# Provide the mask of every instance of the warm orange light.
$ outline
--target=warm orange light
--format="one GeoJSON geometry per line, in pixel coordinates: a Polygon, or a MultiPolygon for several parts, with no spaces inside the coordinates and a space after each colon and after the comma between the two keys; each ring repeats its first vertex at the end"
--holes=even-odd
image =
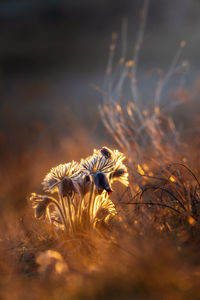
{"type": "Polygon", "coordinates": [[[194,218],[190,216],[188,219],[188,221],[190,225],[194,225],[195,223],[195,219],[194,218]]]}
{"type": "Polygon", "coordinates": [[[176,182],[175,178],[172,176],[170,176],[169,180],[172,182],[176,182]]]}
{"type": "Polygon", "coordinates": [[[146,172],[147,170],[148,172],[149,168],[147,164],[143,164],[143,168],[146,172]]]}
{"type": "Polygon", "coordinates": [[[119,112],[121,112],[121,110],[122,110],[120,105],[118,104],[116,104],[116,107],[119,112]]]}
{"type": "Polygon", "coordinates": [[[131,108],[128,106],[127,107],[127,112],[130,117],[134,116],[133,115],[131,108]]]}
{"type": "Polygon", "coordinates": [[[138,169],[138,172],[142,175],[146,174],[145,173],[141,166],[139,164],[137,165],[138,169]]]}
{"type": "Polygon", "coordinates": [[[134,66],[134,60],[130,60],[128,61],[127,61],[125,65],[127,65],[125,66],[129,68],[134,66]]]}

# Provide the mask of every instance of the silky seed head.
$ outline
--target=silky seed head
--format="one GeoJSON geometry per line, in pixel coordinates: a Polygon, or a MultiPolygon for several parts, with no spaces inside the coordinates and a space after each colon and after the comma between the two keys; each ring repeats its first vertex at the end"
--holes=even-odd
{"type": "Polygon", "coordinates": [[[58,186],[64,179],[69,178],[72,180],[76,181],[78,179],[80,172],[79,165],[77,162],[73,161],[72,162],[64,164],[61,164],[56,167],[52,168],[50,172],[46,175],[42,183],[44,190],[52,193],[56,191],[58,191],[58,186]]]}

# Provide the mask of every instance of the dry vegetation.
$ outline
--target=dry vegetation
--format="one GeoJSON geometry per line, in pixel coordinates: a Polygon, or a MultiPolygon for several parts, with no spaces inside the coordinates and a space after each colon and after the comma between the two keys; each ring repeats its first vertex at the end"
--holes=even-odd
{"type": "MultiPolygon", "coordinates": [[[[121,150],[127,157],[120,168],[129,173],[129,187],[124,186],[119,183],[113,183],[111,174],[116,171],[116,160],[109,170],[101,169],[101,173],[105,174],[103,187],[95,177],[96,165],[92,165],[92,173],[83,160],[79,169],[84,173],[78,174],[78,182],[62,181],[67,175],[64,168],[64,175],[57,183],[58,202],[61,206],[61,216],[59,220],[52,219],[51,215],[54,211],[50,210],[46,217],[46,206],[35,213],[37,217],[45,217],[40,220],[35,219],[29,199],[31,192],[35,191],[41,194],[40,184],[45,173],[53,166],[60,163],[59,157],[68,157],[67,161],[87,156],[91,149],[92,143],[84,131],[75,133],[77,144],[82,146],[81,151],[67,139],[62,137],[62,145],[58,141],[61,137],[52,131],[51,135],[60,146],[50,151],[53,138],[41,139],[38,144],[32,144],[29,150],[24,146],[24,153],[13,154],[8,140],[7,147],[1,138],[3,159],[0,177],[2,181],[0,231],[0,299],[162,299],[199,299],[200,261],[199,257],[200,245],[200,170],[198,145],[199,141],[194,132],[190,137],[188,146],[183,141],[185,136],[178,133],[171,117],[164,110],[172,105],[162,106],[163,89],[175,72],[180,72],[180,76],[184,75],[187,66],[182,63],[178,65],[181,50],[186,44],[182,42],[168,72],[159,79],[153,103],[142,104],[137,85],[137,62],[144,32],[145,15],[147,10],[146,2],[134,59],[127,62],[124,53],[117,66],[117,71],[113,71],[113,59],[115,47],[116,35],[114,35],[110,50],[110,56],[103,93],[103,101],[99,108],[100,114],[107,129],[121,150]],[[98,212],[91,209],[96,205],[92,201],[99,201],[98,208],[102,208],[103,199],[107,201],[102,218],[97,218],[98,212]],[[80,181],[86,177],[87,187],[83,195],[80,191],[80,181]],[[133,98],[128,100],[123,94],[128,85],[133,98]],[[109,199],[107,194],[111,191],[111,183],[114,191],[109,199]],[[77,208],[73,202],[76,197],[77,208]],[[63,198],[68,200],[63,204],[63,198]]],[[[34,208],[38,209],[38,203],[52,196],[41,197],[34,194],[31,198],[34,208]]],[[[42,138],[46,129],[40,124],[30,130],[33,138],[39,131],[42,138]]],[[[106,152],[96,151],[97,159],[114,160],[113,157],[104,157],[106,152]]],[[[26,129],[21,129],[20,143],[29,138],[26,129]]],[[[186,90],[177,88],[179,100],[185,99],[186,90]]],[[[94,156],[85,161],[90,165],[94,156]]],[[[48,180],[53,179],[47,176],[44,183],[48,180]]],[[[51,192],[48,184],[47,190],[51,192]]]]}

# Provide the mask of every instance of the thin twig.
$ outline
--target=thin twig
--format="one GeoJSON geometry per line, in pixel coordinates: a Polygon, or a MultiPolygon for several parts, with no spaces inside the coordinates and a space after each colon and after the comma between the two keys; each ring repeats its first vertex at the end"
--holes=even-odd
{"type": "Polygon", "coordinates": [[[146,187],[142,192],[140,196],[140,200],[141,199],[144,193],[149,189],[155,189],[155,190],[157,189],[163,191],[167,193],[179,203],[184,210],[186,210],[185,206],[182,204],[182,203],[172,192],[165,188],[158,186],[148,186],[150,187],[146,187]]]}
{"type": "Polygon", "coordinates": [[[121,202],[121,204],[132,205],[154,205],[165,207],[170,209],[178,213],[179,214],[184,214],[182,213],[178,210],[166,204],[161,203],[157,202],[156,203],[154,202],[129,202],[125,203],[121,202]]]}

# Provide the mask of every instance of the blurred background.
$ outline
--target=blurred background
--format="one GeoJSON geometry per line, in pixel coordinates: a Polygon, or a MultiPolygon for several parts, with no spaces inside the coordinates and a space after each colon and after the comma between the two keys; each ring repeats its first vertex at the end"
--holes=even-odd
{"type": "MultiPolygon", "coordinates": [[[[99,117],[97,107],[101,100],[101,95],[92,87],[93,83],[101,88],[105,73],[112,32],[118,32],[118,58],[120,58],[121,41],[121,30],[124,17],[128,19],[127,44],[127,60],[132,58],[140,20],[140,13],[144,2],[140,0],[84,0],[51,0],[47,1],[35,0],[8,0],[0,2],[0,91],[1,95],[0,108],[0,177],[2,185],[0,206],[9,205],[19,208],[26,204],[26,197],[34,189],[39,189],[38,185],[51,166],[73,159],[79,160],[82,156],[90,154],[92,148],[109,142],[109,137],[106,133],[99,117]]],[[[200,25],[200,0],[194,0],[150,0],[146,31],[140,57],[138,76],[142,83],[142,88],[149,96],[152,92],[153,84],[146,74],[154,68],[160,68],[165,71],[171,62],[181,41],[185,40],[187,44],[183,52],[182,59],[189,61],[190,69],[184,84],[190,89],[199,88],[198,74],[200,67],[199,53],[200,41],[199,29],[200,25]]]]}

